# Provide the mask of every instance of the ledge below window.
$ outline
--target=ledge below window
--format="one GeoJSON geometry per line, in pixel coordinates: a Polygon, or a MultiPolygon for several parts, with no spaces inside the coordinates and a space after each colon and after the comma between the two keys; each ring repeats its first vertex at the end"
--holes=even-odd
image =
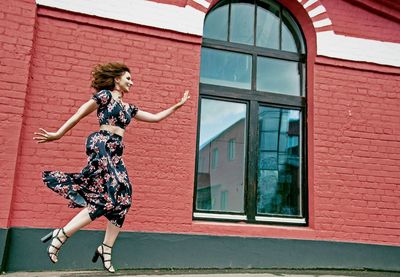
{"type": "MultiPolygon", "coordinates": [[[[245,215],[224,214],[204,213],[198,212],[196,212],[192,215],[196,219],[218,220],[237,221],[247,221],[247,216],[245,215]]],[[[295,224],[299,224],[304,225],[307,223],[305,218],[298,218],[278,217],[274,217],[268,216],[270,217],[262,216],[256,216],[255,221],[260,223],[264,222],[267,223],[274,223],[295,224]]]]}

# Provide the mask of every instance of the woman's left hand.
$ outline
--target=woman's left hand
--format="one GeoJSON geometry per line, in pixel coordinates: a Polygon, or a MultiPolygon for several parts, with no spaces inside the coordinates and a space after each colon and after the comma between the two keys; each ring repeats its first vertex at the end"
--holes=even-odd
{"type": "Polygon", "coordinates": [[[60,139],[62,137],[56,132],[49,132],[43,129],[44,128],[39,128],[40,132],[35,132],[34,134],[38,136],[33,138],[35,140],[39,143],[43,143],[52,141],[60,139]]]}
{"type": "Polygon", "coordinates": [[[182,98],[178,104],[180,106],[184,105],[187,100],[190,99],[189,90],[185,90],[184,93],[183,97],[182,98]]]}

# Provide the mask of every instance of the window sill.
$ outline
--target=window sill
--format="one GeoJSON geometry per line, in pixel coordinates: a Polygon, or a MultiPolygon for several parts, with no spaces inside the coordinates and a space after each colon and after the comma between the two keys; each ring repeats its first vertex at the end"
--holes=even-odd
{"type": "Polygon", "coordinates": [[[293,224],[305,226],[307,223],[305,218],[297,218],[279,217],[255,216],[255,222],[247,222],[247,216],[245,215],[223,214],[195,212],[192,217],[196,220],[204,220],[227,221],[239,221],[242,223],[251,223],[249,224],[256,223],[254,224],[260,223],[283,224],[293,224]]]}

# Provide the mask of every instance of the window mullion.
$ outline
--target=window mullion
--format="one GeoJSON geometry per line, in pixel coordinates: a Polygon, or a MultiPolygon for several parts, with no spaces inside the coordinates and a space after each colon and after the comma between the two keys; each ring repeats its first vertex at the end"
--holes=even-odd
{"type": "Polygon", "coordinates": [[[258,147],[258,106],[259,106],[257,101],[250,101],[248,116],[248,135],[247,133],[248,141],[248,149],[247,162],[248,166],[247,175],[247,201],[246,210],[247,216],[249,221],[255,221],[256,212],[257,208],[256,206],[257,200],[257,181],[258,147]]]}
{"type": "Polygon", "coordinates": [[[230,29],[231,21],[231,5],[232,7],[231,2],[232,2],[231,0],[229,1],[228,14],[228,25],[227,42],[231,41],[230,40],[230,33],[231,27],[230,29]]]}
{"type": "Polygon", "coordinates": [[[282,22],[283,24],[282,19],[282,9],[280,6],[279,11],[280,22],[279,27],[279,50],[282,50],[282,22]]]}

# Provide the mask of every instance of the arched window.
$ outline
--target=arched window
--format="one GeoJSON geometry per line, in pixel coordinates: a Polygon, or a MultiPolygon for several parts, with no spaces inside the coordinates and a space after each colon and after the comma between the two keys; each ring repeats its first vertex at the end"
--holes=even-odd
{"type": "Polygon", "coordinates": [[[205,19],[201,58],[199,116],[194,206],[194,218],[233,220],[252,222],[276,222],[296,224],[306,224],[307,207],[306,202],[306,99],[305,95],[306,49],[302,33],[293,16],[283,7],[273,0],[249,1],[223,0],[213,7],[205,19]]]}

